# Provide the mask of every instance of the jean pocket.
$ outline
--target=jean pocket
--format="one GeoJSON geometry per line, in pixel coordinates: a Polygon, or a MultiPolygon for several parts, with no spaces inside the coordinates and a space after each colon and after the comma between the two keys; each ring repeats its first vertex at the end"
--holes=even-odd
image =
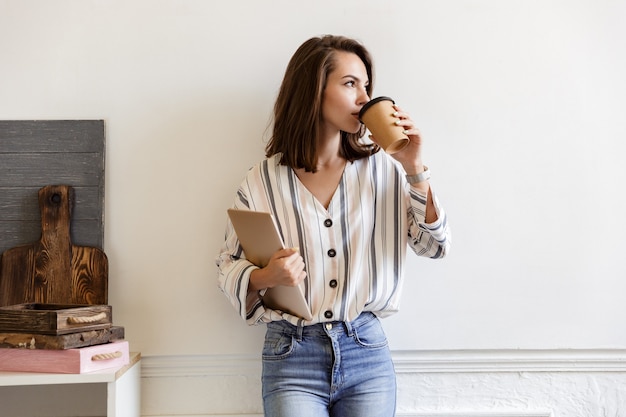
{"type": "Polygon", "coordinates": [[[370,348],[380,348],[388,346],[388,341],[381,324],[378,319],[373,319],[353,329],[355,342],[363,347],[370,348]]]}
{"type": "Polygon", "coordinates": [[[280,333],[268,333],[266,336],[262,353],[262,359],[267,360],[275,360],[287,358],[291,355],[294,349],[295,341],[293,336],[280,333]]]}

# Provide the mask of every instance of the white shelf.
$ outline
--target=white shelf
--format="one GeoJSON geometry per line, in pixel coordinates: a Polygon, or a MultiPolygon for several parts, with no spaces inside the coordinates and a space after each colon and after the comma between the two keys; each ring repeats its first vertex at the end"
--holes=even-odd
{"type": "Polygon", "coordinates": [[[47,416],[65,416],[69,411],[76,412],[75,408],[79,406],[80,401],[75,401],[75,388],[69,387],[63,389],[63,385],[77,384],[84,386],[91,383],[95,387],[103,387],[93,392],[98,395],[103,406],[102,414],[106,413],[106,417],[140,417],[140,365],[141,357],[140,353],[131,352],[129,364],[122,367],[79,374],[34,373],[30,372],[0,372],[0,404],[14,413],[19,412],[26,416],[31,415],[28,406],[40,413],[45,412],[47,416]],[[42,394],[41,389],[47,387],[50,392],[53,385],[59,388],[52,391],[56,394],[68,398],[60,400],[58,410],[52,410],[48,407],[51,403],[42,398],[38,401],[37,395],[30,395],[35,392],[42,394]],[[9,404],[12,400],[16,404],[9,404]]]}

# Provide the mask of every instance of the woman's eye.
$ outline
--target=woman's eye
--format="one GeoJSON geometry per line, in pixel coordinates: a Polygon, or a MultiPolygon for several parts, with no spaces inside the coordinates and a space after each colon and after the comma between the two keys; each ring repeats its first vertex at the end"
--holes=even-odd
{"type": "Polygon", "coordinates": [[[350,87],[354,87],[356,85],[355,81],[347,81],[345,85],[350,87]]]}

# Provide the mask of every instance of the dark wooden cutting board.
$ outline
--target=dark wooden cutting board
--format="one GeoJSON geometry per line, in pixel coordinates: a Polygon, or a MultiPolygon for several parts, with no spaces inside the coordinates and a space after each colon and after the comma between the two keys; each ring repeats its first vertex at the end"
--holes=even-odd
{"type": "Polygon", "coordinates": [[[100,248],[72,245],[70,234],[71,215],[75,192],[71,186],[63,185],[50,185],[39,189],[39,205],[41,213],[41,236],[40,241],[6,250],[0,259],[0,306],[4,306],[27,303],[88,304],[108,304],[108,260],[105,253],[100,248]]]}

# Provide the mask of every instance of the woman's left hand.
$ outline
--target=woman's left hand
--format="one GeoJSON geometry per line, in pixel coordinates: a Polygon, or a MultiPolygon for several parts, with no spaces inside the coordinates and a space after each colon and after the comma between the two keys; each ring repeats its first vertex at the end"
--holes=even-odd
{"type": "MultiPolygon", "coordinates": [[[[399,107],[395,105],[396,113],[393,114],[398,118],[396,124],[404,127],[404,131],[410,139],[409,144],[401,150],[390,155],[395,159],[401,163],[407,175],[414,175],[422,173],[426,169],[422,161],[422,137],[420,131],[416,128],[414,123],[410,116],[399,107]]],[[[411,187],[419,190],[427,195],[425,215],[425,222],[431,223],[437,220],[438,216],[433,201],[428,181],[424,181],[411,185],[411,187]]]]}
{"type": "Polygon", "coordinates": [[[401,163],[407,174],[411,175],[423,172],[422,151],[422,137],[420,132],[415,125],[409,114],[405,112],[395,104],[396,113],[393,114],[397,119],[396,124],[404,128],[404,133],[410,138],[410,143],[403,149],[391,155],[395,159],[401,163]]]}

